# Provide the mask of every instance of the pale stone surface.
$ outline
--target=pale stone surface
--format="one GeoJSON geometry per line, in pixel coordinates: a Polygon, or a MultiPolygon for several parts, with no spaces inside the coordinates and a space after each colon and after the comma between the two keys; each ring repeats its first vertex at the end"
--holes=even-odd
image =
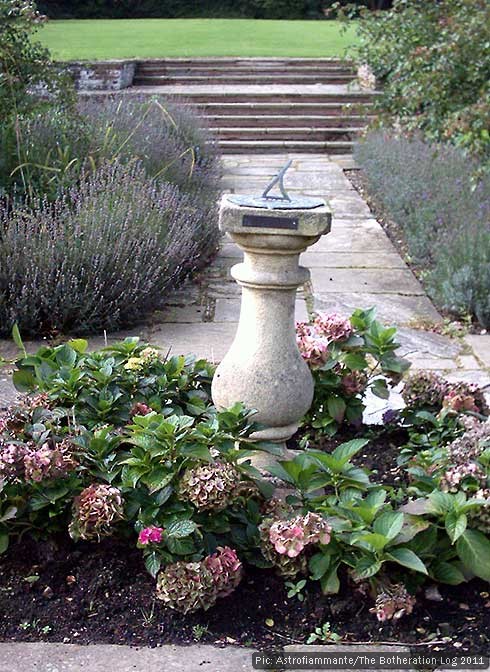
{"type": "Polygon", "coordinates": [[[223,196],[220,209],[220,229],[228,233],[245,252],[244,262],[233,267],[232,275],[243,288],[239,322],[234,342],[216,370],[212,386],[213,401],[218,408],[225,408],[237,402],[243,402],[246,406],[258,410],[255,419],[266,428],[256,434],[257,438],[285,442],[296,430],[300,420],[310,406],[313,396],[313,378],[296,345],[295,328],[295,296],[297,288],[309,280],[309,272],[299,265],[299,254],[330,229],[331,215],[327,207],[323,206],[308,210],[270,210],[238,205],[223,196]],[[296,222],[294,229],[284,229],[277,226],[247,226],[244,218],[258,216],[274,224],[278,217],[294,218],[296,222]]]}
{"type": "Polygon", "coordinates": [[[343,291],[333,294],[314,295],[315,309],[325,311],[334,311],[346,314],[352,313],[356,308],[366,309],[376,306],[377,316],[382,322],[399,325],[409,324],[414,318],[428,320],[436,323],[441,321],[441,317],[427,297],[416,295],[380,294],[351,292],[347,293],[343,291]]]}
{"type": "Polygon", "coordinates": [[[151,343],[165,351],[170,350],[172,355],[193,354],[200,358],[206,358],[213,362],[219,362],[223,358],[231,344],[236,330],[236,324],[231,322],[216,323],[210,322],[190,324],[183,326],[179,324],[163,324],[153,330],[149,336],[151,343]]]}
{"type": "Polygon", "coordinates": [[[334,227],[325,241],[314,249],[319,251],[330,252],[344,251],[347,252],[363,252],[373,256],[379,252],[393,251],[393,246],[380,227],[371,227],[370,229],[362,231],[357,231],[347,228],[336,228],[334,227]]]}
{"type": "MultiPolygon", "coordinates": [[[[378,644],[340,644],[320,645],[316,644],[308,645],[289,645],[284,647],[285,653],[309,654],[314,652],[318,652],[330,655],[334,657],[338,656],[361,653],[362,654],[374,654],[378,653],[395,654],[395,653],[406,654],[410,653],[410,648],[405,646],[378,644]]],[[[354,672],[355,668],[347,666],[340,668],[345,672],[354,672]]],[[[394,672],[402,672],[394,668],[389,668],[394,672]]],[[[309,668],[314,672],[319,672],[319,669],[309,668]]],[[[324,669],[335,669],[333,668],[321,667],[324,669]]],[[[410,671],[405,668],[405,672],[412,672],[410,671]]],[[[378,672],[374,669],[373,672],[378,672]]]]}
{"type": "Polygon", "coordinates": [[[371,212],[368,206],[358,195],[350,197],[340,197],[329,199],[329,205],[332,209],[333,212],[336,217],[344,216],[345,217],[357,217],[362,216],[371,217],[371,212]]]}
{"type": "Polygon", "coordinates": [[[458,358],[458,363],[463,369],[470,370],[477,370],[480,368],[480,364],[474,355],[460,355],[458,358]]]}
{"type": "Polygon", "coordinates": [[[315,296],[333,292],[368,292],[374,294],[402,294],[423,295],[424,293],[419,283],[408,269],[384,269],[380,271],[376,269],[312,268],[311,275],[315,296]],[[321,287],[321,291],[317,292],[316,287],[321,287]]]}
{"type": "Polygon", "coordinates": [[[465,340],[472,349],[477,357],[485,367],[490,368],[490,334],[483,334],[481,335],[470,335],[466,336],[465,340]]]}
{"type": "Polygon", "coordinates": [[[154,648],[133,648],[128,646],[110,645],[94,645],[84,646],[69,644],[31,643],[0,643],[0,672],[108,672],[112,670],[121,672],[252,672],[252,649],[232,647],[220,648],[205,645],[179,646],[165,645],[154,648]]]}
{"type": "Polygon", "coordinates": [[[420,357],[417,352],[416,354],[410,354],[410,353],[405,356],[412,364],[413,368],[420,370],[447,371],[458,369],[458,364],[454,359],[440,358],[420,357]]]}
{"type": "Polygon", "coordinates": [[[400,327],[398,333],[398,339],[401,344],[401,348],[400,352],[404,355],[409,353],[414,356],[418,355],[447,359],[456,357],[461,353],[463,346],[457,339],[453,339],[448,336],[441,335],[433,332],[415,329],[407,327],[400,327]]]}
{"type": "Polygon", "coordinates": [[[387,269],[407,269],[406,265],[399,255],[395,253],[381,252],[374,256],[359,252],[340,251],[334,252],[323,252],[309,251],[302,254],[300,259],[300,263],[309,268],[348,268],[353,269],[366,268],[387,269]]]}

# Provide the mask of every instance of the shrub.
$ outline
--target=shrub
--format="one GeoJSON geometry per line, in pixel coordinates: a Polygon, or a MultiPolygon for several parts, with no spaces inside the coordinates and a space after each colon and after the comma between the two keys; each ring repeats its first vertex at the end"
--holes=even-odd
{"type": "MultiPolygon", "coordinates": [[[[23,145],[22,123],[34,113],[48,110],[53,106],[63,109],[73,108],[75,97],[74,88],[67,75],[51,62],[48,51],[39,44],[32,41],[32,35],[45,18],[37,11],[33,2],[21,0],[0,0],[0,118],[2,122],[0,128],[0,198],[7,194],[10,186],[10,174],[12,170],[23,163],[22,149],[23,145]]],[[[19,178],[23,191],[28,191],[28,178],[20,169],[19,178]]]]}
{"type": "Polygon", "coordinates": [[[199,193],[206,206],[217,197],[217,184],[219,169],[215,147],[202,125],[188,109],[159,98],[127,98],[123,101],[108,97],[103,99],[97,98],[82,98],[75,109],[54,105],[17,120],[16,127],[19,141],[17,146],[7,128],[0,138],[0,155],[4,156],[0,164],[0,183],[7,193],[13,189],[18,197],[24,193],[29,195],[46,196],[52,200],[56,198],[62,188],[74,184],[85,174],[96,169],[102,162],[119,160],[123,164],[139,159],[149,177],[176,184],[182,191],[199,193]]]}
{"type": "Polygon", "coordinates": [[[40,94],[45,98],[57,98],[60,102],[67,96],[67,80],[50,61],[49,52],[38,43],[32,43],[32,35],[45,18],[37,11],[34,3],[29,0],[0,0],[0,116],[3,125],[6,120],[28,113],[39,106],[42,101],[40,94]]]}
{"type": "Polygon", "coordinates": [[[490,270],[488,262],[490,255],[490,178],[487,173],[475,184],[473,176],[479,165],[458,149],[448,145],[428,143],[419,138],[402,138],[386,132],[374,131],[356,146],[355,157],[364,170],[371,194],[381,202],[390,216],[402,229],[411,259],[422,272],[421,277],[430,294],[441,308],[458,315],[474,315],[483,326],[490,326],[490,270]]]}
{"type": "Polygon", "coordinates": [[[213,18],[219,17],[254,18],[271,18],[292,19],[312,16],[316,18],[321,15],[321,7],[323,3],[319,0],[281,0],[275,3],[270,0],[209,0],[205,3],[197,3],[192,0],[145,0],[116,2],[115,0],[66,1],[60,0],[54,2],[42,0],[39,4],[40,9],[54,18],[178,18],[200,17],[213,18]]]}
{"type": "Polygon", "coordinates": [[[378,109],[389,117],[388,123],[395,121],[408,130],[420,129],[430,140],[449,140],[479,155],[484,162],[490,161],[490,134],[488,130],[490,82],[490,9],[487,0],[442,0],[438,2],[427,2],[423,0],[395,0],[391,11],[375,13],[365,12],[359,24],[360,44],[356,55],[360,62],[369,64],[383,84],[378,109]]]}
{"type": "Polygon", "coordinates": [[[215,204],[203,200],[199,193],[180,193],[177,187],[149,180],[140,162],[124,165],[116,161],[102,166],[71,190],[66,189],[54,204],[44,201],[30,205],[0,206],[1,237],[0,248],[0,316],[3,334],[15,323],[27,334],[50,334],[75,330],[80,333],[105,329],[114,329],[137,322],[148,311],[162,305],[168,292],[187,274],[200,266],[215,248],[218,230],[213,217],[215,204]]]}
{"type": "Polygon", "coordinates": [[[262,496],[259,488],[268,489],[249,464],[250,450],[241,446],[254,428],[242,406],[219,412],[210,404],[211,365],[178,357],[164,360],[154,350],[132,338],[92,354],[86,352],[87,342],[79,339],[54,348],[41,348],[35,355],[21,359],[14,380],[18,387],[32,392],[1,417],[0,428],[0,553],[6,549],[9,537],[15,539],[27,530],[41,538],[68,531],[73,540],[97,541],[110,535],[132,536],[142,550],[149,573],[158,577],[157,596],[170,606],[187,612],[197,606],[191,593],[174,596],[180,575],[193,563],[204,572],[206,590],[197,603],[205,608],[232,592],[242,577],[242,567],[235,548],[245,557],[251,557],[258,544],[257,516],[262,496]],[[188,473],[203,473],[203,469],[232,472],[234,492],[225,488],[219,501],[219,487],[213,494],[213,511],[201,506],[202,498],[182,497],[182,482],[187,492],[192,488],[188,473]],[[37,456],[42,468],[31,478],[32,456],[37,456]],[[70,457],[60,470],[60,456],[70,457]]]}
{"type": "Polygon", "coordinates": [[[343,423],[360,427],[364,408],[363,398],[368,388],[379,397],[388,398],[390,384],[399,382],[410,362],[395,355],[398,344],[395,339],[396,327],[386,328],[375,320],[375,308],[365,311],[358,310],[348,319],[336,314],[318,313],[311,324],[298,323],[296,327],[298,346],[314,377],[315,389],[312,406],[302,422],[306,431],[302,440],[306,442],[310,433],[334,435],[343,423]]]}
{"type": "MultiPolygon", "coordinates": [[[[250,436],[254,430],[249,413],[239,405],[217,413],[209,398],[211,367],[205,362],[195,362],[179,357],[163,360],[154,349],[131,338],[95,353],[86,353],[87,342],[79,339],[18,359],[14,383],[30,393],[0,418],[0,552],[5,551],[11,538],[21,543],[26,532],[43,539],[59,533],[94,543],[113,534],[132,540],[142,552],[148,572],[156,579],[156,597],[172,608],[187,613],[212,606],[217,599],[229,595],[240,582],[245,561],[290,577],[300,574],[319,581],[325,595],[339,592],[341,581],[352,591],[372,595],[378,620],[396,619],[413,610],[417,588],[427,579],[455,585],[474,575],[488,581],[490,469],[488,424],[480,423],[466,408],[445,408],[437,416],[455,417],[459,428],[441,444],[413,451],[409,462],[401,460],[397,490],[377,483],[358,461],[369,440],[355,439],[339,445],[332,451],[303,450],[292,460],[280,460],[268,470],[289,488],[287,500],[270,499],[272,488],[250,464],[250,436]],[[202,481],[212,481],[212,503],[202,496],[202,481]],[[219,502],[220,481],[225,470],[228,477],[219,502]],[[33,463],[39,467],[31,479],[33,463]]],[[[328,325],[345,338],[345,322],[329,319],[328,325]]],[[[425,410],[418,419],[430,427],[433,415],[425,410]]],[[[270,450],[268,443],[254,446],[270,450]]],[[[475,400],[482,393],[473,389],[475,400]]]]}

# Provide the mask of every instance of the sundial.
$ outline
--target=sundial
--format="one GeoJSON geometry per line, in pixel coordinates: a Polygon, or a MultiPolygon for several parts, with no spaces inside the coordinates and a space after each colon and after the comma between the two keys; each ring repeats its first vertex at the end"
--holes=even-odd
{"type": "Polygon", "coordinates": [[[292,164],[292,160],[289,160],[279,171],[266,187],[261,196],[247,195],[231,195],[227,196],[227,200],[239,206],[271,210],[301,210],[318,208],[326,205],[325,201],[321,198],[297,196],[291,197],[287,192],[284,186],[284,177],[286,172],[292,164]],[[280,191],[280,195],[269,194],[277,183],[280,191]]]}

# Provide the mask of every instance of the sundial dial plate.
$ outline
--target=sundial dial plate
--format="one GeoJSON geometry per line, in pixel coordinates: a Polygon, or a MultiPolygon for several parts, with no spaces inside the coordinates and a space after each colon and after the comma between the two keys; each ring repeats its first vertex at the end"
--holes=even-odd
{"type": "Polygon", "coordinates": [[[286,199],[286,198],[245,195],[228,195],[227,200],[237,205],[244,207],[273,210],[289,210],[310,209],[325,206],[325,202],[322,198],[304,197],[299,196],[286,199]]]}
{"type": "Polygon", "coordinates": [[[273,178],[264,190],[261,196],[245,195],[230,195],[226,198],[231,202],[240,206],[254,208],[272,210],[293,210],[312,209],[326,205],[325,201],[320,198],[297,196],[291,197],[287,192],[284,186],[284,177],[286,172],[293,162],[290,159],[273,178]],[[275,185],[278,185],[281,195],[269,195],[275,185]]]}

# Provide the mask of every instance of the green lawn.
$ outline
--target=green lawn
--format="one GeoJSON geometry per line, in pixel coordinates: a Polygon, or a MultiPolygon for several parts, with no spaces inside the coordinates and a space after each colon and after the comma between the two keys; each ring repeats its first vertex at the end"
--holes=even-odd
{"type": "Polygon", "coordinates": [[[333,21],[294,21],[223,19],[135,19],[131,20],[70,20],[50,21],[39,30],[38,36],[41,42],[51,50],[53,57],[59,60],[86,59],[98,60],[136,57],[195,56],[263,56],[326,57],[343,56],[346,48],[355,42],[355,30],[351,27],[347,33],[340,33],[340,23],[333,21]]]}

